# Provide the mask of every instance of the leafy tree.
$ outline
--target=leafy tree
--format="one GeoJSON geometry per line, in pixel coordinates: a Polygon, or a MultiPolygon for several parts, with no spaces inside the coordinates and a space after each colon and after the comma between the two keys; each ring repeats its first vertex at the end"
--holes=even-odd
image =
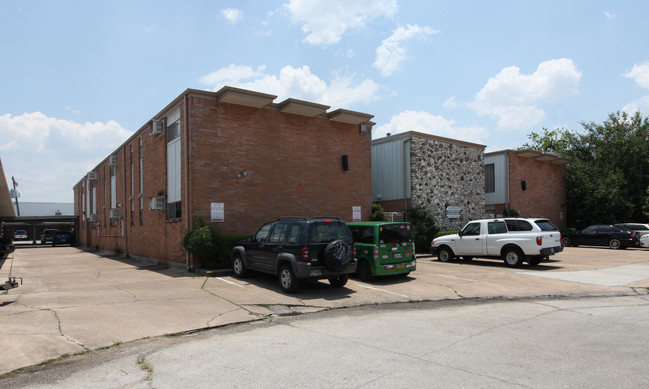
{"type": "Polygon", "coordinates": [[[639,222],[649,220],[649,119],[643,117],[638,113],[618,112],[610,115],[602,124],[582,122],[583,132],[576,132],[564,129],[550,130],[544,129],[542,134],[533,133],[528,136],[531,142],[522,146],[544,152],[553,152],[572,159],[566,170],[567,199],[569,223],[577,227],[598,223],[613,223],[625,221],[639,222]]]}

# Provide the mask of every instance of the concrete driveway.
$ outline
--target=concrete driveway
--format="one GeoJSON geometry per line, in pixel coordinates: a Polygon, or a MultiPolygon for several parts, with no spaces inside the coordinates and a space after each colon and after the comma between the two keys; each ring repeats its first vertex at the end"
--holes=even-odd
{"type": "Polygon", "coordinates": [[[477,260],[466,262],[440,263],[428,255],[418,256],[418,269],[407,278],[386,278],[367,283],[352,277],[344,289],[332,289],[326,281],[305,284],[296,295],[283,294],[274,277],[258,274],[244,280],[234,279],[228,272],[209,276],[79,249],[71,247],[20,247],[13,255],[0,262],[0,281],[4,281],[11,274],[25,279],[20,287],[0,294],[0,374],[69,354],[80,353],[142,338],[181,333],[230,324],[263,319],[270,316],[315,312],[334,308],[375,304],[475,298],[511,298],[545,296],[590,296],[647,295],[649,288],[649,252],[644,249],[614,250],[599,248],[570,248],[535,267],[507,268],[501,261],[477,260]]]}

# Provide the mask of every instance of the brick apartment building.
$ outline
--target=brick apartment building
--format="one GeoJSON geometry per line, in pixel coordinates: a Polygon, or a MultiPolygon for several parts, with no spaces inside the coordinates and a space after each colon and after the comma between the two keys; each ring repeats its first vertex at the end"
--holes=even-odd
{"type": "Polygon", "coordinates": [[[566,228],[566,200],[565,167],[569,160],[556,155],[530,150],[506,150],[484,154],[485,181],[485,211],[488,216],[499,216],[505,208],[518,210],[522,217],[543,217],[547,218],[560,228],[566,228]]]}
{"type": "Polygon", "coordinates": [[[192,267],[196,266],[180,244],[185,231],[192,228],[198,215],[223,234],[253,234],[262,223],[280,216],[338,216],[344,220],[369,219],[371,200],[371,115],[340,109],[328,112],[329,106],[293,99],[274,104],[276,96],[229,87],[214,92],[188,89],[157,114],[74,186],[75,213],[80,217],[77,236],[79,245],[128,254],[133,257],[153,258],[192,267]]]}

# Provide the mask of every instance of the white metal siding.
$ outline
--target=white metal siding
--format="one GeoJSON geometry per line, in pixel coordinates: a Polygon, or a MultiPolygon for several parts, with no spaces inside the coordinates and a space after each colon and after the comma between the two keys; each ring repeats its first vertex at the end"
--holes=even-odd
{"type": "MultiPolygon", "coordinates": [[[[398,139],[391,142],[380,143],[372,146],[372,193],[373,201],[379,200],[377,197],[380,193],[382,201],[403,199],[404,173],[404,152],[403,139],[398,139]]],[[[411,198],[410,167],[410,142],[406,142],[406,198],[411,198]]]]}
{"type": "Polygon", "coordinates": [[[494,178],[495,192],[491,193],[485,193],[485,205],[508,203],[507,170],[507,157],[504,153],[499,155],[487,156],[484,157],[484,164],[494,164],[494,178]]]}

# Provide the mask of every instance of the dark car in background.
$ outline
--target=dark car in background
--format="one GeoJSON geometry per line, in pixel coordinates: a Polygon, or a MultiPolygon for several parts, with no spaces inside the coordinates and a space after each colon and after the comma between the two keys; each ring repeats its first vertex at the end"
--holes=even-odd
{"type": "Polygon", "coordinates": [[[52,247],[54,247],[58,245],[67,245],[74,246],[75,244],[75,237],[73,233],[69,231],[56,231],[53,236],[52,241],[52,247]]]}
{"type": "Polygon", "coordinates": [[[52,243],[54,235],[57,231],[56,229],[45,229],[41,235],[41,244],[52,243]]]}
{"type": "Polygon", "coordinates": [[[629,230],[610,225],[591,225],[580,231],[563,234],[562,243],[564,247],[581,245],[600,246],[608,246],[612,249],[623,249],[629,247],[635,247],[639,245],[639,241],[637,236],[629,230]]]}
{"type": "Polygon", "coordinates": [[[644,235],[645,235],[649,234],[649,224],[641,223],[620,223],[613,226],[625,229],[626,229],[630,231],[635,234],[638,238],[639,239],[644,235]]]}
{"type": "Polygon", "coordinates": [[[14,239],[15,241],[28,240],[28,234],[26,230],[16,230],[14,234],[14,239]]]}

